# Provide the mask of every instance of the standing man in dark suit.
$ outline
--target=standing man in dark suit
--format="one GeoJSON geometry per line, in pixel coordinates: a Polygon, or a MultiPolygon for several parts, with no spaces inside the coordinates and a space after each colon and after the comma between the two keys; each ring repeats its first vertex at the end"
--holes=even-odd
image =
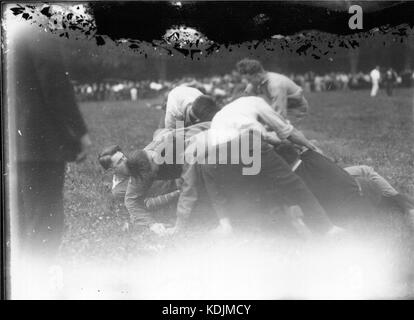
{"type": "Polygon", "coordinates": [[[18,238],[19,252],[32,255],[37,258],[48,259],[56,254],[62,239],[64,223],[63,200],[63,193],[65,166],[67,162],[83,160],[91,143],[84,121],[75,99],[74,91],[69,79],[69,74],[63,62],[57,35],[22,20],[15,19],[14,23],[8,24],[6,45],[7,104],[9,139],[9,161],[11,177],[17,176],[16,183],[11,185],[10,194],[16,193],[13,200],[17,202],[14,208],[11,200],[12,242],[18,238]],[[14,230],[19,237],[14,237],[14,230]]]}

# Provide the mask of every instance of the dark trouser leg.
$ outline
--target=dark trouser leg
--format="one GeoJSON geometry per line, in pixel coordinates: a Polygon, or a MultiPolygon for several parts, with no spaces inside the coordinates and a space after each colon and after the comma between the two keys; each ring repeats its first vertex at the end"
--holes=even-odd
{"type": "Polygon", "coordinates": [[[330,229],[332,225],[324,210],[315,197],[309,190],[302,180],[295,174],[291,170],[285,161],[270,148],[264,148],[261,154],[261,170],[257,176],[242,176],[242,165],[203,165],[202,170],[204,182],[209,196],[220,218],[228,217],[228,208],[233,205],[229,203],[229,195],[238,193],[240,198],[255,200],[251,197],[255,192],[250,188],[253,192],[243,193],[246,185],[258,186],[256,187],[261,190],[269,190],[274,194],[273,199],[282,197],[288,204],[300,206],[305,215],[304,220],[314,231],[321,232],[325,232],[330,229]]]}
{"type": "Polygon", "coordinates": [[[287,163],[276,153],[271,148],[267,151],[262,152],[261,156],[262,166],[260,174],[268,187],[278,193],[291,205],[299,205],[304,213],[304,219],[306,224],[315,231],[320,232],[326,232],[333,226],[324,210],[321,206],[318,201],[302,180],[294,173],[291,170],[287,163]]]}
{"type": "Polygon", "coordinates": [[[204,164],[199,166],[200,172],[200,177],[204,184],[207,195],[210,201],[212,206],[216,212],[218,219],[229,218],[229,202],[227,186],[234,181],[232,178],[233,167],[229,165],[204,164]],[[227,181],[226,185],[223,181],[227,181]]]}
{"type": "Polygon", "coordinates": [[[20,239],[23,251],[41,257],[52,257],[57,253],[62,237],[64,224],[63,201],[63,191],[65,162],[23,162],[18,164],[18,189],[19,227],[20,239]]]}

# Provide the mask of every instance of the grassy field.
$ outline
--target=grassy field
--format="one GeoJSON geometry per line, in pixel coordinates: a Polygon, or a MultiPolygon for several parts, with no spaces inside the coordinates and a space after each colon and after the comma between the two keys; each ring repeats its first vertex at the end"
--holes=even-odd
{"type": "MultiPolygon", "coordinates": [[[[136,260],[141,257],[161,253],[166,241],[125,230],[127,216],[121,202],[111,199],[110,192],[111,177],[104,173],[97,162],[97,155],[102,148],[110,144],[120,144],[126,151],[145,146],[150,140],[160,118],[160,111],[147,107],[147,101],[134,102],[93,102],[83,103],[81,107],[94,144],[90,157],[84,163],[68,165],[65,187],[65,202],[66,228],[61,254],[71,265],[75,266],[81,263],[98,263],[102,262],[121,265],[127,261],[136,260]]],[[[299,126],[309,138],[316,139],[323,150],[341,165],[365,164],[372,166],[392,183],[400,191],[414,195],[414,134],[413,93],[408,90],[397,90],[394,97],[388,97],[383,94],[374,99],[370,98],[367,91],[307,93],[311,108],[311,115],[299,126]]],[[[390,221],[390,232],[396,234],[397,242],[402,243],[413,240],[400,234],[398,224],[390,221]]],[[[132,297],[168,297],[172,296],[136,294],[132,297]]],[[[402,256],[409,251],[409,245],[404,244],[402,256]]],[[[206,297],[202,295],[184,295],[182,297],[206,297]]],[[[264,297],[254,294],[240,297],[264,297]]],[[[407,294],[398,291],[398,296],[407,294]]],[[[279,248],[281,240],[277,239],[279,248]]],[[[382,296],[377,291],[376,296],[382,296]]]]}

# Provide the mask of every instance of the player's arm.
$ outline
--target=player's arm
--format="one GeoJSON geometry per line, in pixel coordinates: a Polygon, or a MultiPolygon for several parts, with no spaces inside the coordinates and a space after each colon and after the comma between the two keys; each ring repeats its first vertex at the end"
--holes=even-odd
{"type": "Polygon", "coordinates": [[[289,97],[287,103],[287,112],[288,118],[293,119],[294,119],[298,122],[303,119],[308,115],[309,111],[309,106],[308,102],[304,96],[303,94],[303,90],[301,88],[299,91],[292,96],[289,97]]]}
{"type": "Polygon", "coordinates": [[[178,102],[176,97],[175,96],[175,92],[174,90],[168,94],[166,105],[165,118],[165,128],[168,129],[175,129],[176,127],[176,121],[179,120],[183,121],[185,119],[178,119],[177,108],[178,110],[178,102]]]}
{"type": "Polygon", "coordinates": [[[287,116],[287,92],[286,88],[279,85],[270,85],[267,87],[268,91],[270,100],[270,105],[272,109],[279,113],[282,117],[286,118],[287,116]]]}
{"type": "Polygon", "coordinates": [[[254,90],[255,92],[253,84],[249,83],[248,83],[244,90],[244,92],[243,90],[241,95],[240,93],[240,96],[247,95],[254,95],[254,90]]]}
{"type": "Polygon", "coordinates": [[[176,127],[176,118],[172,112],[167,107],[165,115],[165,128],[168,129],[175,129],[176,127]]]}
{"type": "Polygon", "coordinates": [[[273,109],[263,100],[261,102],[256,104],[255,108],[259,118],[262,122],[275,132],[280,139],[286,139],[290,135],[293,130],[293,126],[285,120],[273,109]]]}
{"type": "MultiPolygon", "coordinates": [[[[257,105],[257,109],[259,114],[259,118],[273,130],[276,132],[277,136],[281,139],[288,139],[293,143],[302,146],[306,147],[313,150],[318,151],[318,149],[308,140],[306,138],[303,133],[298,130],[286,121],[277,113],[271,107],[264,103],[263,103],[257,105]]],[[[271,137],[270,133],[266,138],[271,137]]],[[[271,141],[267,140],[271,143],[271,141]]]]}
{"type": "Polygon", "coordinates": [[[303,133],[295,128],[294,127],[288,138],[287,139],[293,143],[300,146],[303,146],[309,149],[313,150],[317,152],[322,153],[318,148],[305,137],[303,133]]]}
{"type": "Polygon", "coordinates": [[[134,218],[145,219],[150,224],[154,222],[152,218],[145,205],[145,201],[147,193],[150,187],[150,183],[143,183],[141,179],[136,179],[131,177],[129,182],[127,188],[124,201],[125,205],[129,213],[130,217],[134,218]]]}
{"type": "Polygon", "coordinates": [[[167,206],[172,203],[179,198],[180,190],[176,190],[171,192],[157,196],[153,197],[149,197],[144,200],[145,207],[150,211],[155,211],[167,206]]]}

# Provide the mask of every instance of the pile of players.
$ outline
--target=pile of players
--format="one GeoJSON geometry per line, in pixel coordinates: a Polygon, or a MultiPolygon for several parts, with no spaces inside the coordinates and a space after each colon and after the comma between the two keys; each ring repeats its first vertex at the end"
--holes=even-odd
{"type": "Polygon", "coordinates": [[[378,211],[391,206],[402,213],[410,225],[414,228],[414,202],[412,198],[397,191],[382,177],[369,166],[357,166],[341,168],[327,157],[296,128],[301,119],[307,115],[309,108],[301,87],[284,75],[266,71],[258,60],[244,59],[237,63],[237,70],[249,83],[243,93],[222,107],[217,106],[215,100],[192,87],[178,86],[169,92],[167,101],[163,128],[157,129],[153,137],[153,141],[144,148],[125,155],[118,145],[110,146],[104,149],[98,157],[103,169],[114,169],[112,192],[123,198],[132,223],[136,227],[150,230],[160,235],[173,235],[185,232],[201,221],[210,221],[216,233],[231,234],[238,222],[260,220],[261,216],[285,215],[297,232],[304,234],[319,234],[334,236],[346,233],[347,227],[355,217],[374,216],[378,211]],[[158,222],[154,212],[168,206],[176,209],[170,224],[158,222]]]}

